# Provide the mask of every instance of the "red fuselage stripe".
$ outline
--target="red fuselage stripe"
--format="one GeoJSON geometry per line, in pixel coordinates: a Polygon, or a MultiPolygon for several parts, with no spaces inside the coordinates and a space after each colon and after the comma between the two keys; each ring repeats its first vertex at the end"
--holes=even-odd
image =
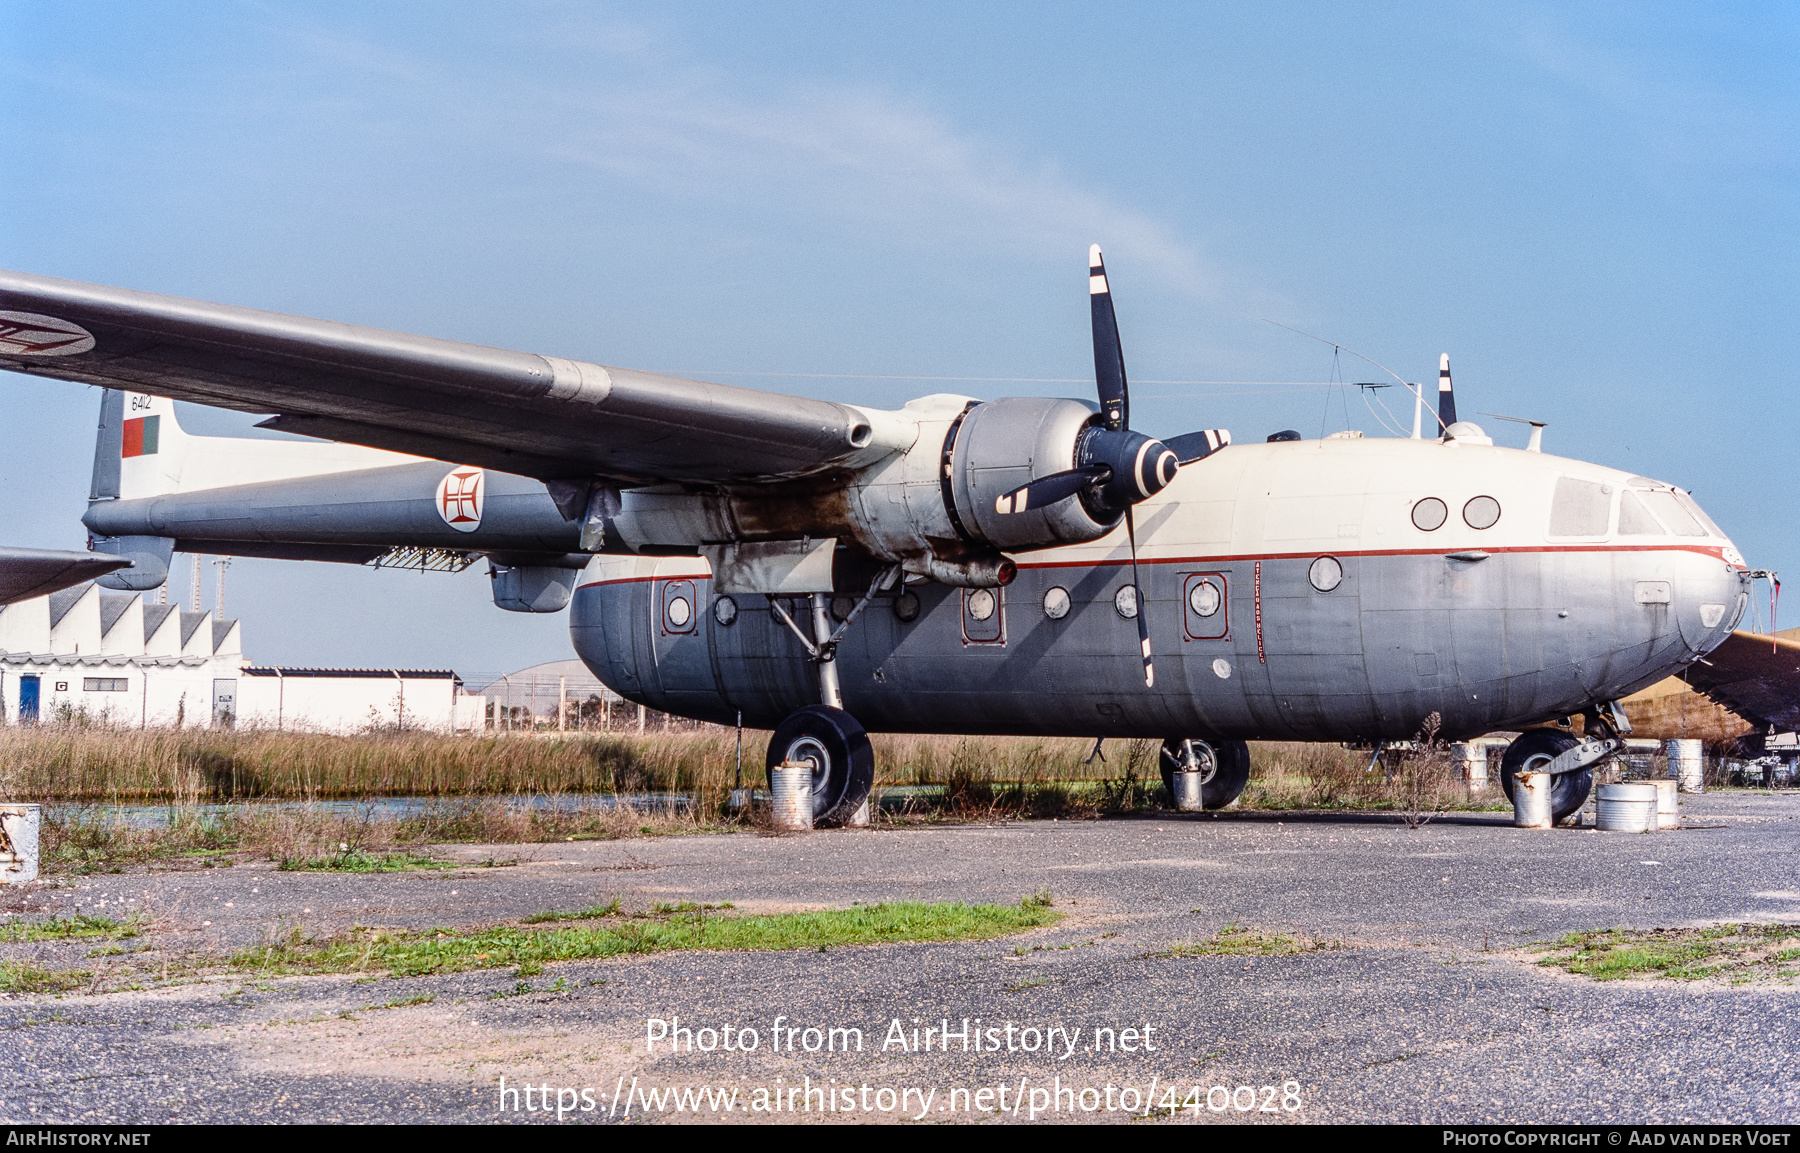
{"type": "MultiPolygon", "coordinates": [[[[1456,552],[1484,552],[1490,554],[1646,552],[1687,552],[1722,560],[1722,546],[1661,545],[1636,545],[1498,546],[1480,549],[1413,549],[1318,551],[1260,554],[1187,556],[1164,558],[1139,558],[1140,565],[1192,565],[1213,566],[1235,562],[1332,557],[1452,556],[1456,552]]],[[[1019,570],[1034,569],[1120,567],[1131,565],[1130,557],[1112,559],[1018,563],[1019,570]]],[[[661,580],[693,580],[696,574],[667,574],[658,576],[630,576],[583,583],[580,588],[661,580]]]]}

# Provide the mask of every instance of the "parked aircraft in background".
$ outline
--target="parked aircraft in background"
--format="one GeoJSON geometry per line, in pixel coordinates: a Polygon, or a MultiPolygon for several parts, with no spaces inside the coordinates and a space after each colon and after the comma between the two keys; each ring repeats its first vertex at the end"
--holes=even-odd
{"type": "Polygon", "coordinates": [[[100,550],[136,560],[113,584],[144,589],[164,580],[171,551],[455,567],[488,557],[496,603],[521,612],[571,609],[575,649],[602,681],[629,699],[680,715],[775,728],[769,756],[813,762],[817,818],[842,821],[864,802],[873,776],[866,730],[1163,738],[1165,771],[1200,770],[1207,806],[1229,803],[1248,779],[1247,739],[1380,741],[1413,737],[1434,713],[1447,739],[1526,728],[1502,760],[1502,783],[1524,768],[1549,768],[1559,816],[1586,799],[1594,765],[1621,749],[1619,698],[1687,667],[1724,642],[1745,611],[1751,577],[1736,549],[1681,488],[1599,465],[1497,446],[1475,425],[1457,421],[1446,365],[1435,436],[1407,440],[1281,433],[1249,445],[1211,429],[1158,441],[1133,429],[1109,282],[1096,247],[1088,269],[1099,405],[1072,399],[923,396],[894,411],[835,403],[16,273],[0,273],[0,365],[107,387],[88,524],[100,550]],[[186,437],[165,397],[274,414],[264,425],[340,444],[186,437]],[[1580,713],[1586,735],[1540,726],[1580,713]]]}

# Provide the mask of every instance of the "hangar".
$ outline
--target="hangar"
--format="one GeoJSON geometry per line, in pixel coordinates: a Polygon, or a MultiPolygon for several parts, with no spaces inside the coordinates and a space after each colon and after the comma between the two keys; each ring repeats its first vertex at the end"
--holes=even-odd
{"type": "Polygon", "coordinates": [[[282,668],[252,665],[243,655],[240,621],[168,604],[148,603],[135,594],[106,592],[92,582],[0,607],[0,723],[11,725],[53,722],[129,727],[252,727],[334,732],[426,730],[445,732],[482,727],[486,700],[464,690],[462,679],[452,670],[282,668]]]}

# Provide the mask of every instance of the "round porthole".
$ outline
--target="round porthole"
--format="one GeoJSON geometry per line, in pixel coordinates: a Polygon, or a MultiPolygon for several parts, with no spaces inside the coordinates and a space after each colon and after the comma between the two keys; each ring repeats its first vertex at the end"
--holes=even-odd
{"type": "Polygon", "coordinates": [[[666,610],[669,625],[675,629],[684,629],[692,619],[692,607],[686,597],[676,596],[669,599],[666,610]]]}
{"type": "Polygon", "coordinates": [[[1193,612],[1202,617],[1209,617],[1217,613],[1222,603],[1220,591],[1214,582],[1204,579],[1191,586],[1189,593],[1189,605],[1193,612]]]}
{"type": "Polygon", "coordinates": [[[1119,616],[1125,619],[1136,619],[1139,610],[1137,589],[1131,585],[1125,585],[1118,590],[1113,599],[1115,609],[1119,616]]]}
{"type": "Polygon", "coordinates": [[[1443,501],[1434,497],[1419,500],[1413,507],[1411,517],[1413,525],[1423,531],[1433,531],[1441,527],[1447,520],[1447,507],[1443,501]]]}
{"type": "Polygon", "coordinates": [[[1071,609],[1071,600],[1068,590],[1056,585],[1047,591],[1043,600],[1043,610],[1046,617],[1052,620],[1059,620],[1064,618],[1071,609]]]}
{"type": "Polygon", "coordinates": [[[1501,510],[1498,501],[1490,496],[1483,495],[1472,498],[1464,505],[1463,518],[1470,527],[1480,530],[1492,527],[1500,519],[1501,510]]]}
{"type": "Polygon", "coordinates": [[[967,599],[967,610],[972,620],[979,621],[988,621],[993,615],[996,608],[996,596],[991,590],[983,588],[971,591],[967,599]]]}
{"type": "Polygon", "coordinates": [[[832,617],[841,623],[847,619],[854,610],[856,602],[854,598],[847,596],[838,596],[833,598],[830,604],[830,612],[832,617]]]}
{"type": "Polygon", "coordinates": [[[734,599],[727,595],[721,595],[716,599],[713,611],[714,619],[720,626],[729,627],[733,625],[738,615],[738,607],[734,599]]]}
{"type": "Polygon", "coordinates": [[[1343,577],[1343,571],[1340,562],[1335,558],[1327,556],[1318,558],[1309,567],[1309,579],[1314,588],[1321,592],[1328,592],[1338,587],[1343,577]]]}
{"type": "Polygon", "coordinates": [[[917,619],[921,610],[921,605],[918,597],[910,591],[901,593],[894,601],[894,613],[900,621],[909,623],[917,619]]]}

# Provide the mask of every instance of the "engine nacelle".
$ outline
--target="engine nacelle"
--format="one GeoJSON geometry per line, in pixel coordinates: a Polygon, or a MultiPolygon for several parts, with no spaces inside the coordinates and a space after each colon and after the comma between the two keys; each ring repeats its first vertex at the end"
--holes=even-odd
{"type": "Polygon", "coordinates": [[[582,546],[593,551],[657,553],[711,551],[734,542],[796,542],[833,538],[875,560],[957,587],[994,587],[1011,581],[1015,566],[1004,554],[1096,540],[1117,526],[1128,506],[1162,488],[1178,466],[1174,453],[1150,438],[1125,430],[1107,431],[1093,405],[1068,399],[1008,398],[982,403],[961,396],[935,395],[913,401],[897,412],[866,411],[892,449],[880,459],[843,477],[753,485],[703,492],[667,487],[595,492],[589,503],[582,546]],[[1076,494],[1005,514],[1001,499],[1025,485],[1075,468],[1096,469],[1091,486],[1076,494]]]}
{"type": "Polygon", "coordinates": [[[1095,503],[1072,498],[1010,514],[998,512],[997,501],[1028,483],[1075,467],[1084,436],[1103,419],[1092,406],[1069,399],[1003,398],[970,408],[952,434],[945,488],[948,505],[964,535],[999,550],[1027,550],[1095,540],[1115,527],[1124,513],[1090,506],[1095,503]]]}

